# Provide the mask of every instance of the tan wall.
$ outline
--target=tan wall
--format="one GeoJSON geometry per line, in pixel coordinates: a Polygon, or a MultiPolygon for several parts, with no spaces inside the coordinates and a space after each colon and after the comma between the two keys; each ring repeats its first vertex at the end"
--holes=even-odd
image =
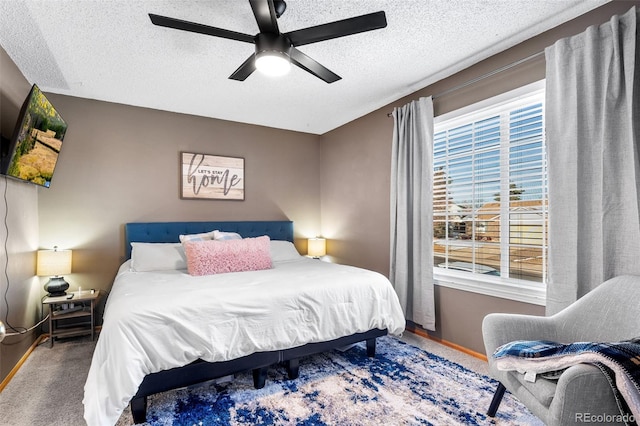
{"type": "MultiPolygon", "coordinates": [[[[35,275],[35,253],[38,243],[38,207],[37,186],[2,177],[0,179],[0,190],[4,193],[6,188],[6,205],[2,196],[0,204],[0,218],[7,216],[7,232],[4,225],[0,227],[0,267],[4,269],[5,261],[7,261],[8,284],[3,271],[0,281],[0,292],[3,296],[0,305],[0,320],[17,328],[33,326],[40,317],[40,297],[42,289],[35,275]],[[5,237],[7,244],[6,254],[4,248],[5,237]],[[4,298],[6,291],[6,305],[4,298]]],[[[22,104],[29,92],[31,86],[4,50],[0,46],[0,129],[3,137],[10,138],[22,104]]],[[[9,373],[36,338],[39,329],[22,335],[6,337],[0,345],[0,382],[6,378],[9,373]]]]}
{"type": "MultiPolygon", "coordinates": [[[[39,193],[40,247],[45,248],[56,246],[73,249],[73,273],[67,277],[73,290],[77,287],[109,289],[124,254],[124,223],[139,221],[256,220],[293,220],[297,238],[305,238],[319,233],[319,143],[318,136],[173,113],[58,95],[49,95],[50,100],[69,125],[51,187],[39,193]],[[179,198],[179,155],[181,151],[245,158],[245,201],[185,200],[179,198]]],[[[299,240],[299,250],[306,250],[305,241],[299,240]]]]}
{"type": "MultiPolygon", "coordinates": [[[[440,94],[451,88],[541,51],[561,38],[582,32],[587,26],[604,23],[614,14],[624,13],[636,2],[615,1],[595,10],[436,83],[322,136],[321,157],[321,184],[322,232],[329,240],[328,251],[339,262],[370,268],[385,274],[389,273],[390,215],[389,197],[391,150],[393,119],[387,116],[393,109],[420,97],[440,94]]],[[[436,288],[437,331],[435,336],[484,354],[484,347],[481,334],[481,322],[486,314],[492,312],[511,312],[544,315],[543,307],[446,288],[436,288]]],[[[436,116],[542,79],[545,74],[545,62],[542,56],[516,67],[434,100],[434,108],[436,116]]]]}

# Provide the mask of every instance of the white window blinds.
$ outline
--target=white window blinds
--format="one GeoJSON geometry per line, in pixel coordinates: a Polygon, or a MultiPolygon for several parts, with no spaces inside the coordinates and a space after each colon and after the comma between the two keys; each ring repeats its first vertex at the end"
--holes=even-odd
{"type": "Polygon", "coordinates": [[[453,270],[490,276],[544,283],[546,274],[547,232],[547,186],[544,138],[544,92],[537,91],[495,103],[436,122],[434,140],[434,265],[436,272],[453,270]]]}

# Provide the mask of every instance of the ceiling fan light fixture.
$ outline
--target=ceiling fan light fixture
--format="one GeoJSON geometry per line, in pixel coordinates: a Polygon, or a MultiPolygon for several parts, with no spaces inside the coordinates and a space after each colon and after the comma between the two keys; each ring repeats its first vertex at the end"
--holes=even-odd
{"type": "Polygon", "coordinates": [[[255,64],[256,68],[262,73],[269,76],[282,76],[288,73],[291,67],[290,60],[286,54],[276,51],[264,51],[256,54],[255,64]]]}
{"type": "Polygon", "coordinates": [[[387,26],[385,11],[371,13],[282,33],[279,28],[277,19],[284,13],[287,7],[285,0],[249,0],[250,5],[259,30],[256,36],[225,29],[149,13],[149,17],[154,25],[238,41],[255,44],[255,53],[251,54],[228,78],[238,81],[245,81],[256,69],[267,75],[284,75],[290,70],[291,63],[328,83],[339,81],[341,77],[297,49],[297,47],[383,28],[387,26]]]}

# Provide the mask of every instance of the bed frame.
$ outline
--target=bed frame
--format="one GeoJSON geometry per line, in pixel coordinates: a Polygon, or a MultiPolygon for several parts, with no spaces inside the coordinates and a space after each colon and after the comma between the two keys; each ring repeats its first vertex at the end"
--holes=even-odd
{"type": "MultiPolygon", "coordinates": [[[[374,329],[363,333],[358,333],[325,342],[311,343],[298,347],[282,350],[256,353],[233,360],[212,363],[199,360],[185,366],[150,374],[146,376],[130,403],[134,423],[146,422],[147,397],[154,394],[199,383],[233,374],[252,370],[255,389],[264,387],[269,366],[279,363],[285,363],[289,380],[297,378],[299,373],[299,358],[364,341],[366,341],[367,356],[374,357],[376,348],[376,338],[387,334],[387,330],[374,329]]],[[[179,241],[179,235],[209,232],[215,229],[227,232],[236,232],[245,238],[267,235],[274,240],[284,240],[293,242],[293,223],[289,221],[255,221],[233,222],[173,222],[129,223],[125,225],[125,258],[129,260],[131,253],[131,242],[169,243],[179,241]]]]}

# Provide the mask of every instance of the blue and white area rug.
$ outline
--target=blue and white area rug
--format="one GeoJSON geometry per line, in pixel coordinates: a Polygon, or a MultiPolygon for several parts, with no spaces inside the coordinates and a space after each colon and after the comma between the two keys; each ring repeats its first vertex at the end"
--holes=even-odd
{"type": "Polygon", "coordinates": [[[363,342],[345,352],[335,351],[300,359],[300,377],[295,380],[287,380],[285,367],[270,368],[266,386],[259,390],[254,389],[251,373],[238,375],[233,381],[222,384],[208,383],[202,386],[163,393],[149,398],[147,417],[148,425],[365,425],[543,425],[527,409],[508,393],[504,397],[496,418],[485,416],[497,383],[488,377],[469,370],[457,364],[390,337],[378,338],[376,358],[367,358],[363,342]]]}

